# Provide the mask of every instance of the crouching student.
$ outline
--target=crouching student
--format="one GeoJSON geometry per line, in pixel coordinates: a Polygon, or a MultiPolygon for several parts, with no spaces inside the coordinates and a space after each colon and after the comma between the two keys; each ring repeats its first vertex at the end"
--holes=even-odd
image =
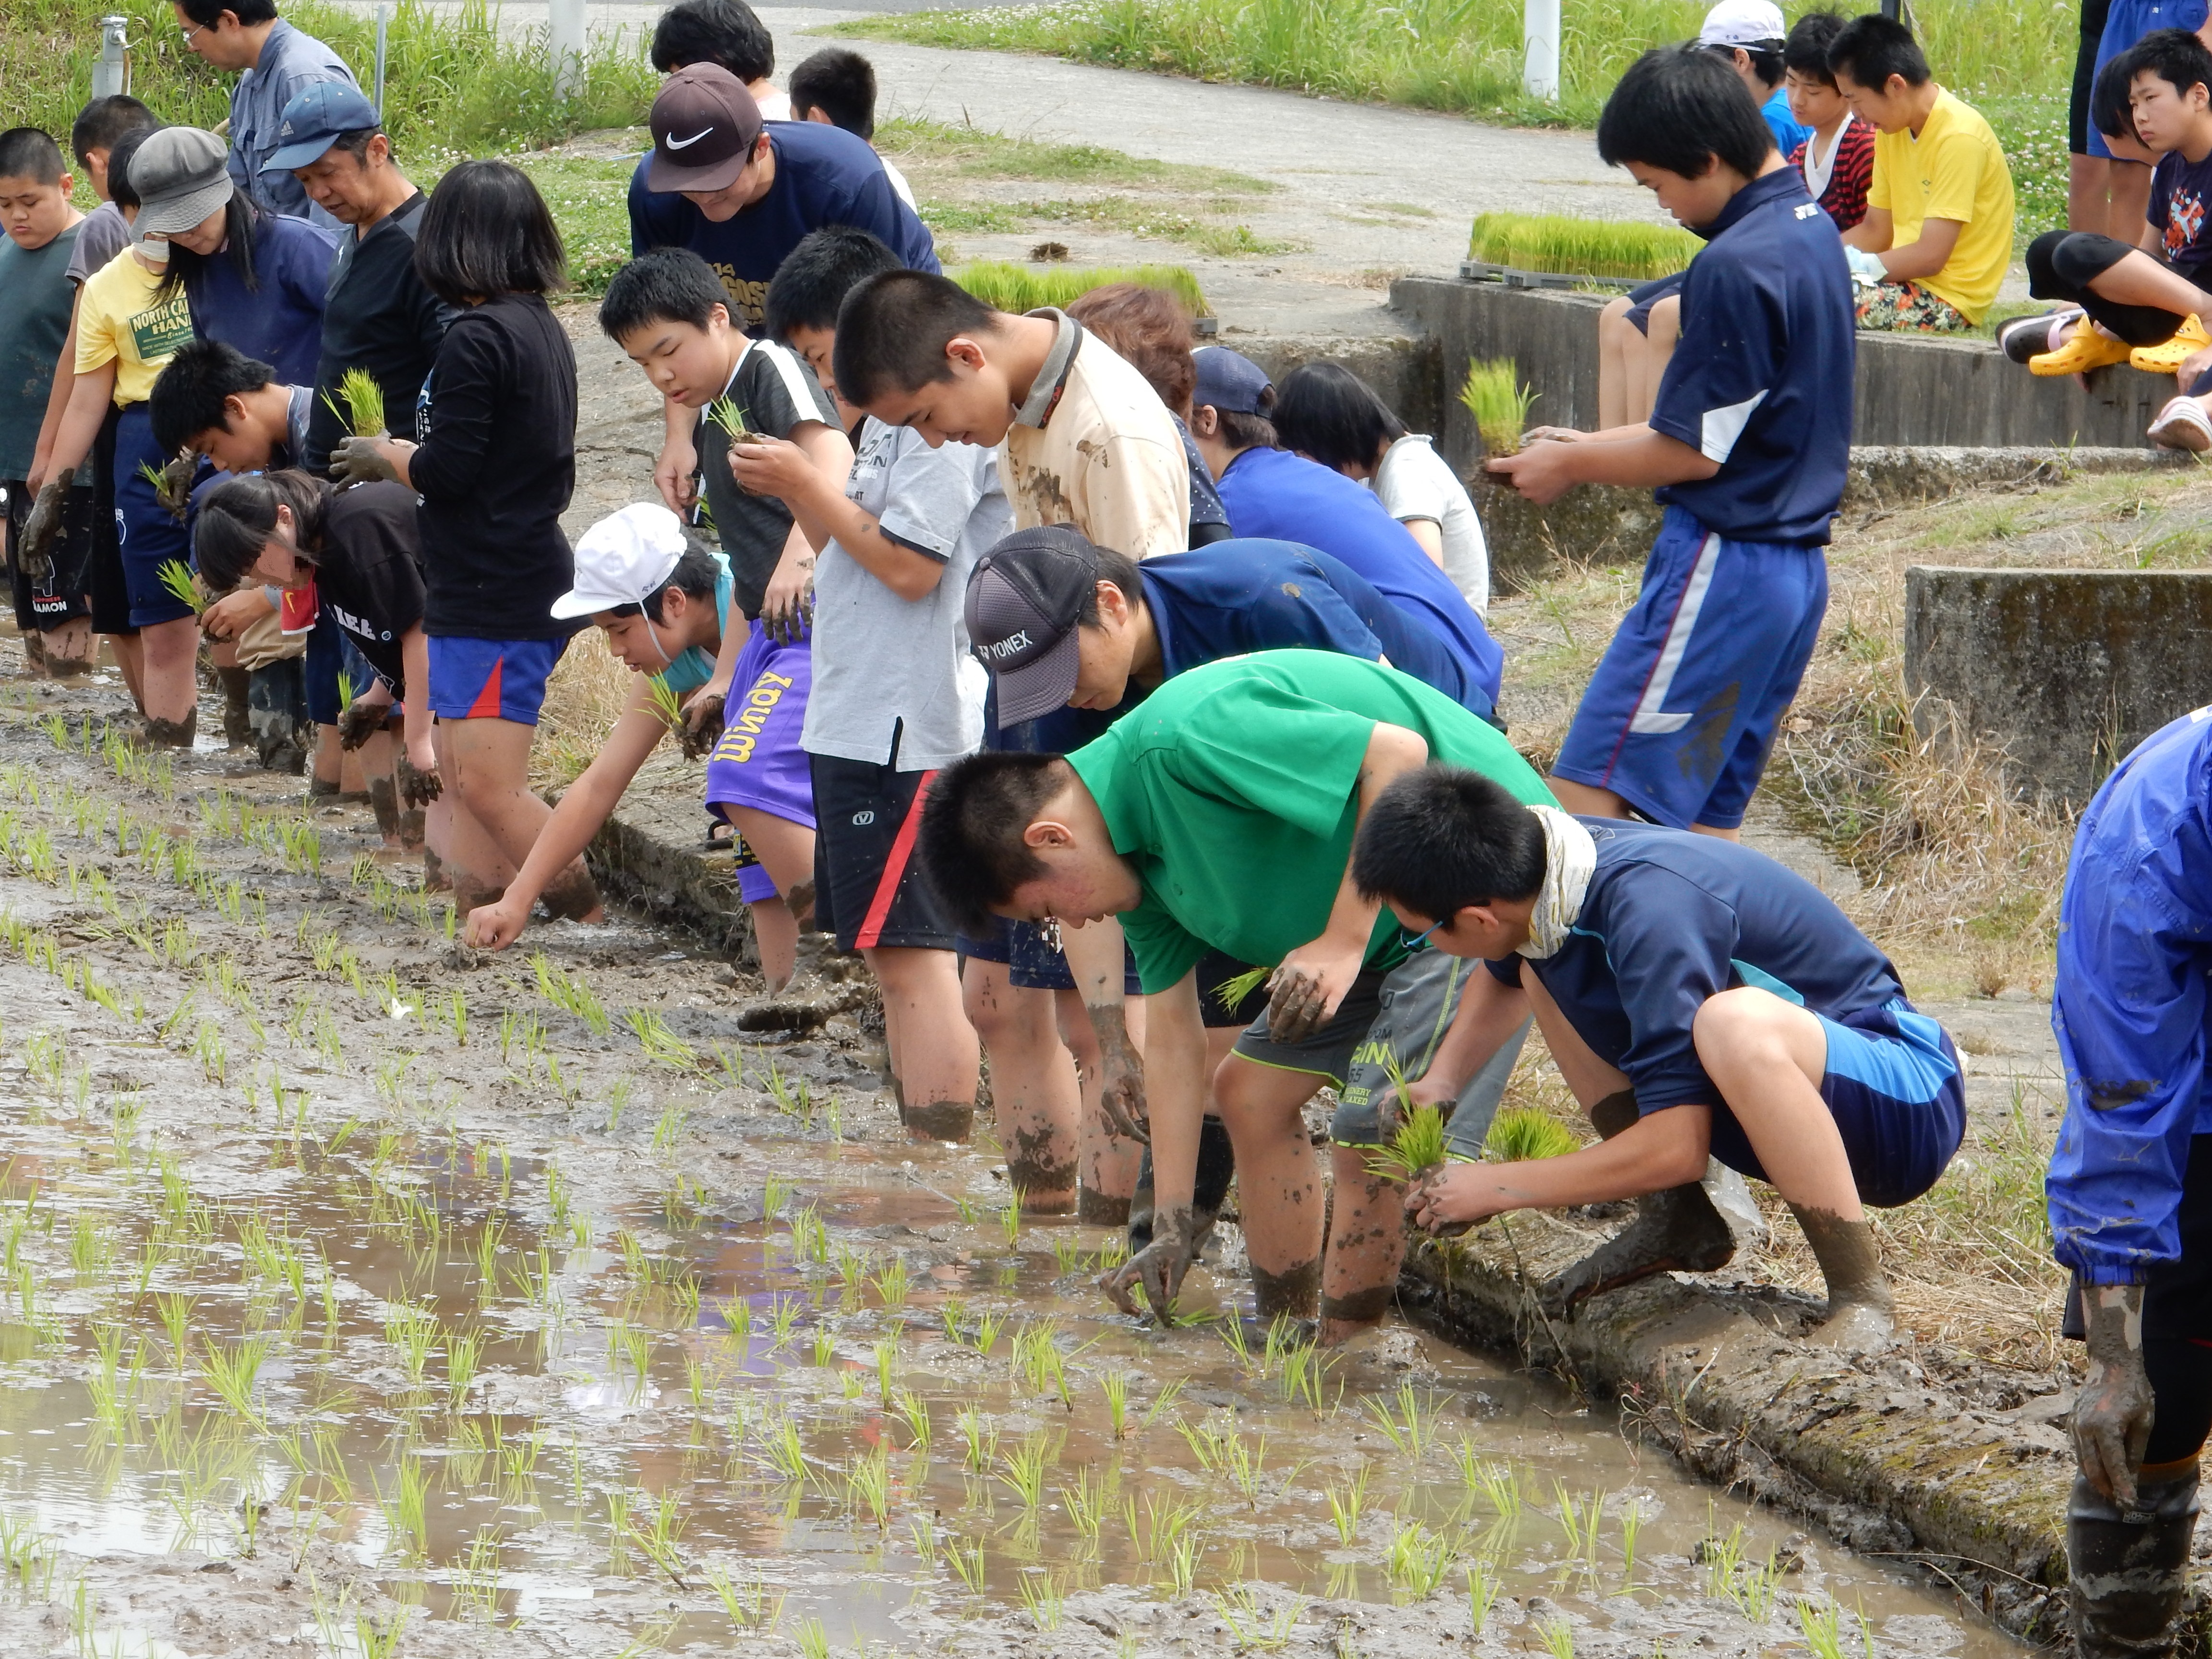
{"type": "Polygon", "coordinates": [[[1678,218],[1709,238],[1686,273],[1682,295],[1683,346],[1669,364],[1650,422],[1589,434],[1540,428],[1520,453],[1489,463],[1530,500],[1547,504],[1578,482],[1656,487],[1667,512],[1644,573],[1642,588],[1586,690],[1553,769],[1554,788],[1571,810],[1625,818],[1632,810],[1660,823],[1735,838],[1775,734],[1813,650],[1827,598],[1824,553],[1848,464],[1855,344],[1848,275],[1838,233],[1778,155],[1766,127],[1734,76],[1705,52],[1665,47],[1644,54],[1621,78],[1600,118],[1600,155],[1628,170],[1678,218]]]}
{"type": "Polygon", "coordinates": [[[1455,1230],[1509,1211],[1643,1199],[1637,1218],[1551,1287],[1563,1305],[1663,1270],[1706,1271],[1725,1264],[1734,1251],[1729,1228],[1699,1184],[1709,1158],[1774,1186],[1798,1218],[1826,1277],[1829,1306],[1812,1340],[1854,1350],[1881,1344],[1893,1328],[1892,1300],[1864,1208],[1899,1206],[1930,1189],[1959,1147],[1965,1123],[1962,1075],[1950,1039],[1935,1021],[1912,1009],[1890,963],[1816,887],[1760,853],[1659,826],[1534,811],[1480,774],[1446,766],[1401,779],[1372,805],[1359,830],[1352,867],[1354,888],[1452,957],[1485,960],[1430,1068],[1437,1091],[1474,1071],[1531,1006],[1551,1053],[1603,1140],[1565,1157],[1499,1165],[1458,1165],[1430,1177],[1407,1199],[1415,1222],[1433,1231],[1455,1230]]]}
{"type": "Polygon", "coordinates": [[[2081,817],[2062,896],[2053,1014],[2069,1098],[2045,1184],[2056,1259],[2073,1274],[2064,1334],[2087,1341],[2087,1374],[2070,1424],[2079,1468],[2068,1509],[2068,1556],[2075,1651],[2086,1659],[2153,1659],[2175,1652],[2189,1584],[2201,1454],[2212,1416],[2212,1002],[2206,991],[2212,964],[2212,711],[2199,709],[2150,736],[2105,781],[2081,817]]]}
{"type": "Polygon", "coordinates": [[[1103,1283],[1126,1309],[1134,1285],[1164,1317],[1194,1253],[1194,1181],[1205,1093],[1205,1038],[1195,967],[1209,950],[1274,968],[1267,1011],[1241,1036],[1213,1086],[1233,1146],[1258,1316],[1321,1315],[1322,1340],[1337,1341],[1381,1319],[1395,1291],[1403,1239],[1400,1186],[1368,1169],[1367,1155],[1395,1130],[1398,1103],[1391,1077],[1426,1078],[1433,1042],[1476,973],[1414,941],[1352,884],[1348,866],[1355,830],[1391,781],[1437,758],[1480,769],[1520,801],[1548,803],[1542,782],[1493,727],[1452,700],[1395,670],[1334,653],[1285,650],[1215,661],[1169,678],[1137,711],[1069,757],[987,751],[947,769],[931,793],[921,830],[926,871],[968,927],[995,913],[1060,929],[1119,917],[1149,998],[1143,1060],[1121,1041],[1120,986],[1087,985],[1106,1058],[1104,1101],[1128,1133],[1150,1133],[1158,1193],[1152,1242],[1103,1283]],[[1323,1188],[1299,1109],[1326,1082],[1344,1085],[1334,1126],[1334,1213],[1323,1255],[1323,1188]]]}
{"type": "MultiPolygon", "coordinates": [[[[777,843],[759,821],[767,811],[740,768],[724,757],[726,750],[749,749],[769,719],[795,728],[799,711],[778,712],[794,672],[778,672],[778,662],[802,674],[805,647],[776,647],[757,671],[732,678],[739,655],[774,645],[763,633],[747,637],[733,615],[734,579],[728,557],[695,543],[674,513],[654,502],[630,506],[592,525],[575,544],[575,587],[553,603],[555,617],[586,620],[605,630],[610,651],[636,675],[623,711],[592,762],[564,793],[522,866],[498,902],[477,908],[467,916],[467,940],[480,948],[502,950],[523,933],[539,894],[583,854],[672,723],[656,696],[656,679],[682,703],[718,677],[733,679],[726,725],[708,766],[708,810],[733,823],[748,845],[777,843]]],[[[755,865],[740,866],[740,893],[751,908],[764,973],[772,991],[781,989],[792,973],[789,913],[755,865]]],[[[779,827],[811,840],[811,824],[794,825],[786,817],[779,827]]]]}

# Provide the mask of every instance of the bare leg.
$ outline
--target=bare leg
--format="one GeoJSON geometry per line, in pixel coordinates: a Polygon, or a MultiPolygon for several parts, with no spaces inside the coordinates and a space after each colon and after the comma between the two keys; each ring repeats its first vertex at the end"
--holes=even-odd
{"type": "Polygon", "coordinates": [[[1563,808],[1571,813],[1581,816],[1626,818],[1630,816],[1628,805],[1621,797],[1607,790],[1555,776],[1547,779],[1547,784],[1563,808]]]}
{"type": "MultiPolygon", "coordinates": [[[[980,1056],[977,1036],[963,1012],[955,956],[949,950],[879,946],[863,952],[878,981],[884,1002],[890,1065],[902,1111],[971,1122],[978,1089],[980,1056]]],[[[1066,1183],[1073,1192],[1073,1171],[1070,1169],[1066,1183]]],[[[1018,1155],[1009,1147],[1010,1162],[1018,1155]]]]}
{"type": "Polygon", "coordinates": [[[101,635],[114,657],[119,672],[135,704],[143,712],[144,708],[143,642],[139,633],[101,635]]]}
{"type": "Polygon", "coordinates": [[[1629,422],[1630,371],[1626,355],[1632,340],[1640,347],[1641,339],[1626,317],[1632,302],[1625,296],[1608,301],[1601,311],[1598,325],[1599,360],[1597,430],[1607,430],[1629,422]]]}
{"type": "Polygon", "coordinates": [[[45,634],[44,641],[47,672],[50,678],[67,678],[88,671],[95,647],[88,618],[76,617],[45,634]]]}
{"type": "Polygon", "coordinates": [[[1333,1346],[1380,1322],[1393,1301],[1403,1255],[1406,1188],[1402,1183],[1370,1171],[1364,1148],[1338,1146],[1333,1149],[1334,1197],[1322,1288],[1320,1341],[1333,1346]]]}
{"type": "Polygon", "coordinates": [[[722,802],[720,805],[776,884],[780,898],[751,906],[763,975],[772,994],[782,991],[795,973],[797,938],[811,913],[815,832],[811,828],[752,807],[722,802]]]}
{"type": "Polygon", "coordinates": [[[143,706],[149,725],[149,734],[162,741],[191,742],[188,726],[194,722],[198,702],[196,660],[200,635],[197,619],[188,617],[143,628],[138,635],[143,658],[143,706]]]}
{"type": "Polygon", "coordinates": [[[1063,1133],[1073,1142],[1081,1110],[1073,1062],[1058,1035],[1051,993],[1012,987],[1007,965],[970,958],[963,973],[963,1006],[989,1056],[994,1110],[1001,1146],[1012,1149],[1024,1135],[1063,1133]]]}
{"type": "Polygon", "coordinates": [[[453,735],[460,725],[476,722],[439,722],[434,728],[434,741],[446,787],[428,811],[428,849],[439,860],[442,880],[450,886],[461,915],[482,904],[495,902],[515,872],[516,866],[506,858],[496,840],[474,814],[453,781],[453,735]]]}
{"type": "Polygon", "coordinates": [[[1680,336],[1680,295],[1670,295],[1656,302],[1650,312],[1640,406],[1632,410],[1629,417],[1632,421],[1647,421],[1652,413],[1663,373],[1673,355],[1680,336]]]}
{"type": "Polygon", "coordinates": [[[1232,1054],[1216,1073],[1212,1090],[1234,1147],[1243,1229],[1253,1274],[1256,1312],[1264,1320],[1280,1313],[1304,1318],[1315,1316],[1322,1279],[1323,1199],[1319,1164],[1306,1133],[1300,1109],[1326,1079],[1319,1075],[1261,1066],[1232,1054]]]}
{"type": "Polygon", "coordinates": [[[2146,220],[2153,171],[2147,164],[2115,159],[2109,162],[2109,203],[2106,234],[2133,246],[2140,240],[2146,220]]]}
{"type": "Polygon", "coordinates": [[[2107,198],[2110,187],[2109,162],[2104,158],[2075,154],[2069,156],[2067,206],[2067,228],[2070,231],[2106,234],[2110,223],[2107,198]]]}

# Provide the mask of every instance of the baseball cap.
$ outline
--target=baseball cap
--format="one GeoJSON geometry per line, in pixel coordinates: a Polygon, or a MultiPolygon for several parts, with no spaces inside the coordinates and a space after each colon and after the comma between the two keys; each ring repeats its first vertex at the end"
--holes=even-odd
{"type": "Polygon", "coordinates": [[[564,619],[585,617],[624,605],[639,605],[667,582],[687,547],[681,521],[674,513],[658,502],[630,505],[592,524],[574,544],[573,588],[552,603],[550,615],[564,619]]]}
{"type": "Polygon", "coordinates": [[[1698,39],[1700,46],[1751,48],[1773,45],[1785,39],[1788,31],[1780,8],[1771,0],[1721,0],[1707,12],[1698,39]]]}
{"type": "Polygon", "coordinates": [[[374,104],[357,87],[342,81],[313,82],[284,106],[277,134],[279,146],[260,169],[263,173],[288,171],[309,165],[321,158],[342,134],[380,127],[382,122],[374,104]]]}
{"type": "Polygon", "coordinates": [[[647,188],[656,192],[720,191],[733,182],[750,156],[764,124],[755,100],[733,74],[714,64],[690,64],[669,76],[653,105],[649,120],[654,143],[647,173],[647,188]]]}
{"type": "Polygon", "coordinates": [[[1079,665],[1079,617],[1097,580],[1096,550],[1079,532],[1066,526],[1018,530],[1000,541],[978,562],[965,592],[964,618],[972,652],[996,679],[998,725],[1003,728],[1036,719],[1066,706],[1076,685],[1079,665]]]}
{"type": "Polygon", "coordinates": [[[1221,411],[1253,415],[1265,414],[1273,386],[1265,370],[1248,358],[1226,347],[1207,345],[1192,353],[1197,370],[1193,406],[1211,406],[1221,411]]]}
{"type": "Polygon", "coordinates": [[[228,146],[212,133],[192,126],[173,126],[157,131],[146,138],[130,159],[127,179],[143,204],[132,227],[137,240],[192,229],[228,203],[234,185],[226,168],[228,146]]]}

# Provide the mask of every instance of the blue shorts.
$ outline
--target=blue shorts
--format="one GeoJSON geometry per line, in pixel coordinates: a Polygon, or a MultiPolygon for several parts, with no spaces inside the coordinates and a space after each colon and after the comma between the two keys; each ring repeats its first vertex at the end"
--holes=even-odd
{"type": "MultiPolygon", "coordinates": [[[[778,644],[756,624],[734,667],[731,688],[726,697],[724,732],[708,759],[705,798],[708,813],[726,818],[726,807],[755,809],[812,830],[816,828],[809,758],[799,744],[811,683],[811,644],[778,644]]],[[[741,896],[749,903],[777,896],[774,880],[747,848],[739,852],[738,870],[741,896]]]]}
{"type": "Polygon", "coordinates": [[[1686,273],[1681,272],[1643,283],[1627,290],[1631,306],[1626,315],[1627,320],[1640,333],[1649,337],[1650,310],[1662,299],[1672,296],[1679,297],[1684,285],[1686,273]]]}
{"type": "MultiPolygon", "coordinates": [[[[2193,33],[2201,27],[2207,19],[2207,0],[2111,0],[2104,31],[2096,54],[2094,70],[2100,73],[2112,58],[2132,48],[2146,33],[2162,29],[2179,29],[2193,33]]],[[[2110,160],[2112,152],[2093,120],[2086,123],[2088,155],[2110,160]]]]}
{"type": "MultiPolygon", "coordinates": [[[[1932,1188],[1961,1145],[1966,1119],[1962,1072],[1952,1042],[1940,1024],[1899,998],[1838,1021],[1819,1016],[1827,1039],[1826,1068],[1820,1089],[1843,1140],[1862,1201],[1873,1207],[1895,1207],[1917,1198],[1932,1188]]],[[[1766,1178],[1735,1118],[1723,1107],[1713,1109],[1711,1156],[1748,1177],[1766,1178]]]]}
{"type": "Polygon", "coordinates": [[[428,638],[429,711],[441,721],[491,718],[535,726],[543,702],[547,678],[566,648],[568,639],[501,640],[435,635],[428,638]]]}
{"type": "Polygon", "coordinates": [[[167,460],[153,440],[148,405],[137,403],[122,410],[117,425],[114,466],[114,517],[132,629],[138,629],[192,617],[192,607],[171,593],[160,578],[162,568],[172,562],[191,568],[189,529],[162,505],[140,469],[143,464],[159,471],[167,460]]]}
{"type": "Polygon", "coordinates": [[[1725,541],[1682,508],[1669,506],[1645,567],[1639,599],[1624,618],[1583,695],[1553,769],[1560,778],[1613,792],[1656,823],[1676,829],[1739,827],[1762,771],[1780,718],[1794,697],[1816,640],[1828,592],[1825,556],[1820,547],[1725,541]]]}
{"type": "Polygon", "coordinates": [[[319,611],[314,627],[308,634],[302,667],[310,720],[318,726],[336,725],[343,710],[337,677],[346,676],[353,696],[358,698],[380,678],[327,609],[319,611]]]}
{"type": "MultiPolygon", "coordinates": [[[[980,937],[958,934],[954,947],[961,957],[1008,966],[1010,985],[1018,989],[1074,990],[1074,981],[1064,954],[1048,945],[1042,927],[1001,916],[989,933],[980,937]]],[[[1133,957],[1125,946],[1125,996],[1136,997],[1144,994],[1133,957]]]]}

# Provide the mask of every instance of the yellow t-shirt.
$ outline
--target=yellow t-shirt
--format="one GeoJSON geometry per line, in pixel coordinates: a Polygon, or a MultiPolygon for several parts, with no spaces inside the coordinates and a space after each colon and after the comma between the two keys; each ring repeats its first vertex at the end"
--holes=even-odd
{"type": "Polygon", "coordinates": [[[119,409],[148,400],[153,383],[175,351],[193,337],[188,301],[180,283],[166,296],[156,296],[163,277],[147,270],[127,247],[82,284],[78,309],[77,374],[93,373],[112,362],[117,366],[113,402],[119,409]]]}
{"type": "Polygon", "coordinates": [[[1868,207],[1891,212],[1893,249],[1917,241],[1925,219],[1937,218],[1960,222],[1959,240],[1942,269],[1920,283],[1954,306],[1971,322],[1978,323],[1996,298],[2011,257],[2014,223],[2014,191],[2002,149],[1984,116],[1940,87],[1936,102],[1917,137],[1908,128],[1894,133],[1877,132],[1868,207]]]}

